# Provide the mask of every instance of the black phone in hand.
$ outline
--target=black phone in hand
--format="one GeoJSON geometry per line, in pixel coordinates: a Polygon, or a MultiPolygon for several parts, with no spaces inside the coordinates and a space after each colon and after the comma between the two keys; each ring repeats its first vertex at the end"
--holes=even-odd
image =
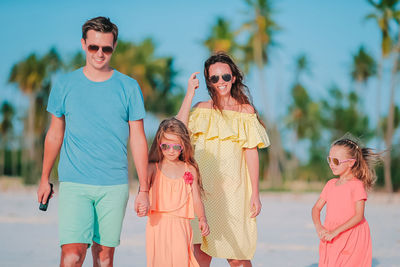
{"type": "Polygon", "coordinates": [[[43,211],[46,211],[47,210],[50,198],[53,193],[53,184],[51,183],[49,183],[51,188],[50,194],[49,195],[45,204],[44,204],[41,202],[39,206],[39,209],[43,211]]]}

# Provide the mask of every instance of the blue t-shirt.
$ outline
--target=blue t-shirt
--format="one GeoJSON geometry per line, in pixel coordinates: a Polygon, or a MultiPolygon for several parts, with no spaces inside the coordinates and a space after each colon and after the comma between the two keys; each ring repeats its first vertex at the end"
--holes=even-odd
{"type": "Polygon", "coordinates": [[[108,80],[101,82],[95,82],[88,79],[83,72],[83,68],[64,75],[58,79],[51,91],[47,107],[47,111],[58,117],[65,116],[65,129],[64,138],[60,154],[60,160],[58,168],[59,180],[84,184],[99,185],[115,185],[128,183],[127,145],[129,136],[129,126],[128,122],[142,119],[145,115],[142,93],[138,84],[135,80],[115,70],[108,80]]]}

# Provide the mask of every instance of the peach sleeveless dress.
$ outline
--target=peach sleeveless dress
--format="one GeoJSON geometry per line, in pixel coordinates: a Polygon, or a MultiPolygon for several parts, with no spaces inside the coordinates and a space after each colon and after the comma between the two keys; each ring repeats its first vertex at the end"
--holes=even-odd
{"type": "MultiPolygon", "coordinates": [[[[368,222],[364,218],[360,223],[336,236],[331,242],[320,241],[319,252],[320,257],[319,262],[319,267],[371,267],[372,261],[372,248],[370,232],[368,222]]],[[[367,200],[367,195],[362,182],[356,178],[348,181],[344,184],[340,185],[335,184],[338,179],[335,178],[328,181],[323,190],[320,196],[326,202],[326,216],[324,226],[327,230],[332,230],[349,220],[355,213],[355,202],[362,200],[367,200]]]]}
{"type": "Polygon", "coordinates": [[[146,243],[147,267],[154,267],[164,266],[173,267],[197,267],[199,266],[194,256],[192,243],[193,235],[190,220],[194,218],[194,208],[191,184],[186,183],[183,178],[170,178],[164,175],[159,168],[158,164],[156,164],[157,170],[153,184],[149,192],[150,208],[146,229],[146,243]]]}

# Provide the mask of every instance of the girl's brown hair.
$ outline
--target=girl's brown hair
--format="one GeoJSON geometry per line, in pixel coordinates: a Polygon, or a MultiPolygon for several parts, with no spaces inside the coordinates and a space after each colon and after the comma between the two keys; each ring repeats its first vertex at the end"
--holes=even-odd
{"type": "Polygon", "coordinates": [[[348,153],[351,158],[355,159],[355,162],[351,169],[354,176],[363,182],[364,186],[367,190],[370,190],[376,181],[377,178],[375,170],[375,166],[381,161],[381,153],[377,153],[373,152],[373,149],[365,147],[361,147],[360,142],[351,139],[347,137],[343,137],[340,139],[335,141],[331,146],[341,146],[347,149],[348,153]]]}
{"type": "MultiPolygon", "coordinates": [[[[150,149],[149,156],[149,163],[160,163],[163,159],[163,154],[160,147],[161,140],[165,133],[177,135],[181,140],[183,147],[178,159],[195,168],[198,182],[198,185],[200,189],[201,195],[203,195],[204,191],[198,165],[194,158],[194,151],[190,141],[190,137],[189,132],[185,125],[179,120],[175,118],[170,118],[162,121],[158,129],[150,149]]],[[[149,182],[152,183],[152,181],[149,182]]]]}
{"type": "Polygon", "coordinates": [[[206,82],[208,92],[213,102],[213,108],[217,108],[221,112],[222,108],[220,104],[218,94],[213,84],[210,80],[209,71],[210,66],[217,63],[223,63],[229,65],[232,73],[232,76],[236,78],[236,79],[232,86],[230,94],[240,105],[247,104],[251,105],[254,109],[258,119],[261,124],[265,127],[264,123],[261,120],[258,113],[253,104],[251,96],[248,88],[243,82],[243,75],[239,68],[234,62],[230,56],[223,52],[218,52],[211,56],[205,61],[204,68],[204,75],[206,82]]]}

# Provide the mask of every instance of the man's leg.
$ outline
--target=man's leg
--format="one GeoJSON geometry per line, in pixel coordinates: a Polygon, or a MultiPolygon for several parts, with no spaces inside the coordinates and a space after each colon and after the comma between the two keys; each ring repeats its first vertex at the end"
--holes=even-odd
{"type": "Polygon", "coordinates": [[[76,243],[71,243],[73,244],[68,244],[62,245],[61,250],[62,248],[61,256],[60,267],[81,267],[84,261],[88,244],[76,243]]]}
{"type": "Polygon", "coordinates": [[[85,258],[88,246],[92,243],[94,229],[94,212],[93,201],[90,196],[93,189],[92,187],[87,185],[67,182],[61,182],[59,189],[59,233],[60,243],[62,251],[61,256],[60,266],[64,267],[75,266],[81,266],[85,258]]]}
{"type": "Polygon", "coordinates": [[[106,186],[100,187],[95,202],[94,229],[93,244],[92,251],[94,267],[113,267],[113,259],[115,248],[120,244],[120,236],[127,203],[129,196],[129,187],[126,183],[122,185],[106,186]]]}
{"type": "Polygon", "coordinates": [[[113,265],[113,260],[115,249],[115,247],[108,247],[100,245],[95,242],[93,242],[92,250],[93,262],[93,267],[112,267],[113,265]]]}

